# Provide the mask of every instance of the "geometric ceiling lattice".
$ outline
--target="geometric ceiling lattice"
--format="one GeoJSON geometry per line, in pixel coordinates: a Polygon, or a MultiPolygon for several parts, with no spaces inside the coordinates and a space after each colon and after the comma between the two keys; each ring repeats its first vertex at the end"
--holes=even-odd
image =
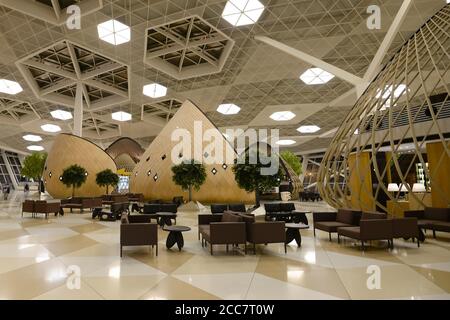
{"type": "Polygon", "coordinates": [[[176,79],[181,80],[220,72],[222,69],[229,55],[234,44],[233,40],[198,16],[195,15],[161,25],[149,28],[147,32],[145,51],[144,58],[144,63],[163,72],[176,79]]]}
{"type": "Polygon", "coordinates": [[[80,10],[80,17],[96,11],[102,8],[102,0],[38,0],[34,1],[26,0],[0,0],[0,5],[3,5],[11,9],[16,10],[32,17],[43,20],[54,25],[61,25],[66,23],[71,14],[67,12],[67,8],[72,5],[77,5],[80,10]]]}
{"type": "Polygon", "coordinates": [[[40,117],[30,103],[17,100],[1,97],[0,98],[0,122],[7,124],[16,123],[21,124],[38,119],[40,119],[40,117]]]}
{"type": "Polygon", "coordinates": [[[165,121],[169,121],[174,115],[182,105],[182,102],[176,99],[169,99],[151,103],[146,103],[142,105],[141,116],[141,120],[143,120],[145,116],[155,116],[165,120],[165,121]]]}
{"type": "Polygon", "coordinates": [[[446,207],[450,205],[450,181],[445,173],[450,172],[450,58],[448,53],[450,49],[450,5],[447,5],[438,12],[405,43],[370,85],[354,106],[336,133],[323,159],[318,178],[319,189],[324,199],[333,207],[352,207],[367,210],[383,210],[393,214],[393,204],[397,203],[401,194],[389,192],[387,188],[389,183],[403,184],[406,188],[410,206],[413,202],[421,206],[446,207]],[[429,192],[422,195],[412,191],[414,184],[419,184],[429,192]]]}
{"type": "Polygon", "coordinates": [[[113,60],[72,42],[67,40],[63,40],[47,48],[31,54],[15,63],[38,99],[39,98],[54,103],[63,105],[71,108],[75,107],[75,99],[77,83],[81,83],[84,102],[87,110],[93,111],[119,104],[129,100],[129,70],[128,66],[113,60]]]}

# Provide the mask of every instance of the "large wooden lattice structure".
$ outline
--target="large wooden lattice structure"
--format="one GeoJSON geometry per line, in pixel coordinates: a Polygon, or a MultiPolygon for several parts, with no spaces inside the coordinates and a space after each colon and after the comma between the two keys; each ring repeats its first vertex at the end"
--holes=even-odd
{"type": "Polygon", "coordinates": [[[389,205],[406,202],[401,192],[388,192],[388,183],[405,184],[409,201],[421,206],[446,207],[450,205],[450,112],[449,88],[450,16],[450,5],[446,5],[423,25],[401,48],[367,88],[365,92],[359,99],[337,132],[325,155],[319,172],[318,185],[322,197],[333,207],[351,207],[366,210],[381,210],[390,212],[389,205]],[[417,176],[417,167],[423,170],[425,191],[421,193],[413,192],[412,177],[417,176]],[[427,203],[426,199],[427,194],[431,199],[427,203]]]}

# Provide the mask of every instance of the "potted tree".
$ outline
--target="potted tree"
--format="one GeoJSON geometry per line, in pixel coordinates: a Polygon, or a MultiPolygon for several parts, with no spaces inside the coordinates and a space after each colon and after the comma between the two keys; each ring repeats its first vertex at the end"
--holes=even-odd
{"type": "Polygon", "coordinates": [[[264,156],[258,151],[250,148],[241,154],[240,157],[233,167],[233,171],[235,175],[235,179],[239,187],[249,192],[255,192],[255,208],[260,207],[260,193],[266,192],[275,187],[279,186],[282,174],[279,165],[277,172],[271,175],[267,174],[262,174],[262,169],[270,166],[267,161],[262,159],[264,156]],[[256,159],[256,161],[250,161],[250,159],[256,159]]]}
{"type": "Polygon", "coordinates": [[[119,182],[119,176],[110,169],[106,169],[102,171],[97,173],[96,178],[96,183],[101,187],[106,187],[106,194],[109,194],[109,186],[116,187],[119,182]]]}
{"type": "Polygon", "coordinates": [[[206,171],[204,165],[194,160],[187,160],[171,168],[173,174],[172,179],[175,184],[180,186],[184,190],[189,190],[189,202],[192,201],[192,188],[198,191],[206,179],[206,171]]]}
{"type": "Polygon", "coordinates": [[[28,156],[24,159],[23,164],[21,171],[22,175],[39,183],[38,190],[39,200],[41,196],[41,180],[45,165],[47,157],[47,152],[34,152],[28,156]]]}
{"type": "Polygon", "coordinates": [[[61,181],[64,185],[68,187],[72,187],[72,199],[75,195],[75,188],[79,188],[83,184],[84,184],[87,178],[87,171],[82,167],[78,165],[75,164],[70,166],[65,169],[64,170],[61,177],[61,181]]]}

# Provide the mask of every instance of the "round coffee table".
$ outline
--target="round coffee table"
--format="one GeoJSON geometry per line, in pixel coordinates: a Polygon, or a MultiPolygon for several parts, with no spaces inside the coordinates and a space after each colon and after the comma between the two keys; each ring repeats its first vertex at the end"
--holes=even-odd
{"type": "Polygon", "coordinates": [[[170,226],[172,225],[172,221],[170,220],[175,219],[176,222],[177,213],[167,212],[160,212],[156,215],[158,215],[159,221],[159,225],[162,227],[166,226],[164,225],[170,226]]]}
{"type": "Polygon", "coordinates": [[[310,226],[300,223],[287,223],[286,225],[285,223],[286,233],[286,244],[288,244],[294,240],[295,240],[298,246],[301,246],[301,237],[300,230],[303,229],[308,229],[309,227],[310,226]]]}
{"type": "Polygon", "coordinates": [[[169,250],[176,243],[178,247],[179,251],[181,251],[181,250],[184,245],[184,241],[183,237],[182,232],[190,231],[191,229],[190,227],[184,226],[167,226],[163,227],[163,230],[168,231],[169,231],[169,234],[166,241],[166,246],[169,250]]]}

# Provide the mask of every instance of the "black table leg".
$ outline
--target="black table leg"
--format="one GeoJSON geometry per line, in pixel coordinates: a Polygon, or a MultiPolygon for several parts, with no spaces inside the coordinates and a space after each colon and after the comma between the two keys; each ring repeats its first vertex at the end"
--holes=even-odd
{"type": "Polygon", "coordinates": [[[166,247],[169,249],[176,244],[180,252],[184,245],[184,239],[182,235],[182,232],[170,231],[166,241],[166,247]]]}
{"type": "Polygon", "coordinates": [[[425,240],[425,236],[423,231],[422,228],[419,228],[419,236],[418,240],[421,242],[424,242],[425,240]]]}
{"type": "Polygon", "coordinates": [[[286,231],[286,245],[294,240],[295,240],[297,244],[297,246],[301,247],[301,236],[299,230],[300,229],[288,228],[286,231]]]}

